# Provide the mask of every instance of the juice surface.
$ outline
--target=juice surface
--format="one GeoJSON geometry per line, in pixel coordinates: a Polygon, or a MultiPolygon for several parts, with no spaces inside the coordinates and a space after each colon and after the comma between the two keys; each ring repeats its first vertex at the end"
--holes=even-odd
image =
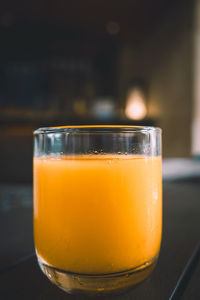
{"type": "Polygon", "coordinates": [[[35,245],[37,253],[46,263],[60,269],[73,272],[92,274],[110,273],[124,271],[141,265],[158,255],[161,240],[162,222],[162,192],[161,169],[161,157],[148,157],[125,155],[114,156],[104,155],[83,155],[70,157],[66,156],[39,158],[34,158],[34,227],[35,245]]]}

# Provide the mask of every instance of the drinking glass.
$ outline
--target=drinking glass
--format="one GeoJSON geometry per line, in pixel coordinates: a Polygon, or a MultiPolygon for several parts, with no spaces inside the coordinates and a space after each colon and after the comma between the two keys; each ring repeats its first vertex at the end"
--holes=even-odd
{"type": "Polygon", "coordinates": [[[40,128],[34,132],[34,235],[37,258],[41,269],[50,280],[62,289],[70,293],[83,293],[91,295],[114,293],[127,289],[149,276],[157,261],[160,247],[162,230],[162,189],[161,166],[161,129],[153,127],[121,126],[66,126],[58,127],[40,128]]]}

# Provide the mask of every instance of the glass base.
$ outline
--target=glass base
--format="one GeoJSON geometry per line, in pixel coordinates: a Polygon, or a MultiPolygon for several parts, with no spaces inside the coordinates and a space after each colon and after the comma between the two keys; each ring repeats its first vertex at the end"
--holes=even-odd
{"type": "Polygon", "coordinates": [[[126,271],[109,274],[100,274],[96,275],[82,274],[74,273],[58,269],[48,265],[42,260],[38,258],[39,265],[41,269],[51,282],[55,284],[63,290],[71,294],[85,294],[91,296],[101,295],[102,296],[109,294],[114,294],[122,292],[128,289],[147,278],[153,270],[156,264],[158,256],[138,267],[126,271]]]}

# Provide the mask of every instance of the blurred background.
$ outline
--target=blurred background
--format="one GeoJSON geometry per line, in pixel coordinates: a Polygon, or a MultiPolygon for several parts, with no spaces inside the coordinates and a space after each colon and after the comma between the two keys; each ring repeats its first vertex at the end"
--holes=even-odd
{"type": "Polygon", "coordinates": [[[0,170],[0,182],[32,182],[32,131],[38,127],[77,124],[119,124],[160,126],[163,130],[163,157],[198,157],[200,153],[200,8],[199,0],[148,0],[117,0],[95,0],[41,1],[37,0],[23,1],[6,0],[0,2],[0,170]]]}

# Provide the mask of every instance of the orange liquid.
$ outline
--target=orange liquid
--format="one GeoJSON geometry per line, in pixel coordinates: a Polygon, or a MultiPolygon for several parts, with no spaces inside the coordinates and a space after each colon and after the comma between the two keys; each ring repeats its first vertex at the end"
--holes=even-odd
{"type": "Polygon", "coordinates": [[[161,240],[162,222],[162,206],[161,157],[153,157],[120,156],[95,155],[91,156],[79,156],[71,158],[66,156],[50,158],[34,158],[34,230],[36,251],[40,258],[48,264],[60,269],[73,272],[94,274],[99,273],[109,273],[127,270],[141,265],[158,255],[161,240]]]}

